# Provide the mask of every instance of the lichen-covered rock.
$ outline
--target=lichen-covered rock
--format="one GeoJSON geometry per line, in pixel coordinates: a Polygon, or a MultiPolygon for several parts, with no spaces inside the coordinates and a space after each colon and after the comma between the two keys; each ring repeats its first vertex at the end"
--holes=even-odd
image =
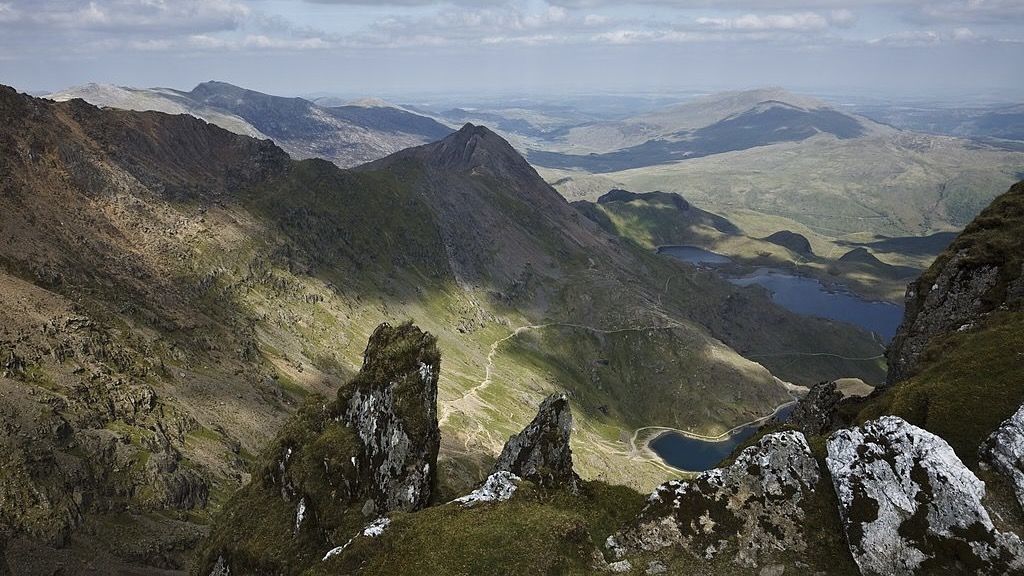
{"type": "Polygon", "coordinates": [[[440,438],[436,413],[436,402],[440,357],[434,337],[409,323],[396,326],[382,324],[373,333],[364,354],[364,364],[355,378],[340,388],[334,402],[310,402],[284,426],[266,452],[261,472],[225,506],[206,543],[200,573],[207,574],[217,563],[234,573],[297,574],[352,538],[369,519],[385,517],[392,511],[412,511],[425,507],[432,496],[440,438]]]}
{"type": "Polygon", "coordinates": [[[812,387],[806,395],[800,399],[787,420],[786,423],[797,428],[807,435],[820,435],[834,430],[837,426],[837,408],[843,396],[837,389],[836,382],[822,382],[812,387]]]}
{"type": "Polygon", "coordinates": [[[355,431],[364,448],[356,458],[356,466],[361,472],[362,495],[374,501],[374,508],[382,513],[398,510],[414,510],[426,505],[431,495],[440,440],[436,409],[439,357],[434,338],[408,323],[395,328],[383,323],[371,337],[364,355],[364,363],[339,418],[348,427],[355,431]]]}
{"type": "Polygon", "coordinates": [[[804,533],[805,500],[819,482],[819,469],[803,435],[795,430],[768,434],[755,445],[744,449],[731,466],[704,472],[691,482],[671,481],[654,490],[637,520],[629,527],[610,537],[605,545],[615,558],[622,558],[642,552],[653,552],[669,546],[678,546],[702,558],[711,559],[724,555],[743,567],[754,567],[766,555],[783,550],[801,552],[813,545],[813,535],[804,533]]]}
{"type": "Polygon", "coordinates": [[[899,575],[945,573],[1003,574],[1024,570],[1024,547],[1015,535],[997,532],[982,502],[986,487],[960,460],[944,440],[897,417],[887,416],[858,427],[838,431],[829,438],[827,463],[840,504],[840,511],[850,550],[862,573],[866,575],[899,575]]]}
{"type": "Polygon", "coordinates": [[[567,397],[563,394],[554,394],[547,397],[540,405],[537,416],[517,435],[510,438],[504,447],[494,467],[493,472],[506,471],[545,487],[566,487],[573,491],[578,491],[580,480],[573,468],[570,440],[572,417],[567,397]]]}
{"type": "Polygon", "coordinates": [[[471,493],[453,500],[453,503],[457,503],[465,507],[471,507],[479,503],[490,502],[500,502],[509,500],[515,492],[521,479],[516,475],[506,471],[499,471],[490,475],[482,485],[471,493]]]}
{"type": "Polygon", "coordinates": [[[1007,477],[1014,487],[1018,501],[1024,508],[1024,404],[1011,417],[1003,422],[984,442],[979,450],[980,459],[986,465],[1007,477]]]}

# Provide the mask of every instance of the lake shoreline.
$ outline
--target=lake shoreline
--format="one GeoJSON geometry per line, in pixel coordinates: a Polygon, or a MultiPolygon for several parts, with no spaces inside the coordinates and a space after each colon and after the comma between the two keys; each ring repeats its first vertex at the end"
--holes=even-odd
{"type": "MultiPolygon", "coordinates": [[[[654,448],[653,444],[667,435],[675,435],[693,441],[713,446],[720,446],[728,443],[736,436],[749,429],[753,429],[751,435],[768,421],[789,408],[794,407],[799,399],[795,399],[779,405],[769,414],[738,425],[717,436],[708,436],[669,427],[651,426],[638,429],[634,432],[634,450],[636,450],[635,441],[637,434],[643,430],[654,430],[658,431],[644,441],[642,451],[658,459],[665,465],[689,474],[697,474],[711,468],[695,470],[673,464],[664,455],[654,448]]],[[[742,439],[735,442],[735,446],[741,443],[742,439]]]]}

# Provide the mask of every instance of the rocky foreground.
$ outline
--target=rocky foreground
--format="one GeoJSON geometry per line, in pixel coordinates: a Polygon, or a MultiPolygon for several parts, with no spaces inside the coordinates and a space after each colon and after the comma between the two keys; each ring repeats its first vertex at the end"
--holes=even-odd
{"type": "Polygon", "coordinates": [[[785,423],[773,423],[722,467],[662,484],[644,500],[631,490],[581,480],[572,467],[570,397],[559,393],[544,399],[535,418],[506,444],[485,480],[469,493],[448,502],[439,499],[435,474],[437,451],[436,383],[440,365],[434,338],[411,325],[378,327],[368,346],[362,371],[330,402],[308,407],[287,426],[267,452],[264,473],[232,499],[208,540],[198,574],[528,574],[842,574],[883,575],[1024,573],[1024,412],[1021,382],[1021,257],[1024,227],[1024,185],[1018,185],[986,211],[908,292],[908,317],[889,354],[898,380],[868,396],[844,398],[830,381],[813,387],[785,423]],[[926,282],[933,282],[921,306],[915,305],[926,282]]]}
{"type": "MultiPolygon", "coordinates": [[[[986,486],[942,438],[892,415],[830,433],[821,459],[799,429],[767,433],[726,466],[657,487],[643,506],[601,543],[591,527],[579,525],[569,531],[576,550],[564,553],[582,560],[574,566],[552,566],[568,573],[664,573],[695,562],[723,573],[782,574],[790,567],[809,573],[831,573],[851,557],[856,570],[865,575],[899,575],[943,573],[1008,574],[1024,570],[1024,545],[1013,531],[997,528],[985,504],[986,486]],[[816,556],[825,517],[837,520],[848,556],[824,565],[816,556]]],[[[471,492],[448,503],[436,502],[434,490],[439,437],[435,404],[440,360],[435,339],[409,323],[394,327],[382,324],[371,337],[361,372],[329,402],[306,407],[269,447],[263,471],[231,501],[208,539],[199,575],[377,573],[374,562],[403,561],[400,540],[461,531],[484,515],[499,528],[509,515],[528,515],[546,507],[557,509],[559,499],[590,497],[595,489],[574,473],[570,440],[573,419],[564,393],[546,397],[533,421],[509,440],[486,480],[471,492]]],[[[985,449],[993,468],[1020,486],[1021,411],[994,432],[985,449]]],[[[470,566],[433,564],[447,573],[480,573],[470,566]]],[[[805,414],[828,393],[811,393],[800,410],[805,414]]],[[[513,562],[497,573],[520,573],[513,562]]],[[[811,419],[817,431],[821,419],[811,419]]]]}

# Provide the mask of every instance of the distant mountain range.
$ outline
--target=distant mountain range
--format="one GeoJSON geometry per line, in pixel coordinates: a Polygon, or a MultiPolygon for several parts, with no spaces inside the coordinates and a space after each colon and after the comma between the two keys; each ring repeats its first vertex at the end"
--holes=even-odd
{"type": "Polygon", "coordinates": [[[928,105],[875,104],[872,105],[851,106],[850,109],[878,121],[903,129],[968,138],[987,138],[1020,141],[1024,141],[1024,104],[1007,104],[982,107],[959,107],[928,105]]]}
{"type": "Polygon", "coordinates": [[[50,99],[61,101],[79,98],[98,106],[142,111],[151,110],[175,114],[190,114],[238,134],[273,140],[293,157],[299,159],[318,157],[329,160],[342,167],[349,167],[380,158],[401,149],[440,139],[452,132],[450,128],[430,118],[379,102],[367,102],[337,106],[329,100],[322,105],[300,98],[288,98],[269,95],[221,82],[204,82],[188,92],[164,88],[142,89],[93,84],[68,89],[45,96],[50,99]]]}
{"type": "MultiPolygon", "coordinates": [[[[693,129],[683,129],[692,113],[691,107],[703,107],[697,104],[678,108],[679,114],[676,118],[666,113],[662,118],[679,120],[674,124],[617,123],[613,130],[617,130],[623,141],[634,139],[626,135],[653,131],[657,136],[640,144],[605,153],[592,153],[585,155],[538,151],[530,151],[530,161],[543,167],[576,169],[599,173],[651,166],[783,142],[798,142],[819,134],[830,135],[840,139],[849,139],[862,136],[871,128],[865,120],[828,108],[805,108],[777,100],[767,100],[756,103],[746,110],[729,115],[712,123],[693,129]]],[[[585,134],[570,131],[570,137],[587,141],[601,138],[600,134],[610,127],[588,127],[585,134]]],[[[714,115],[704,116],[705,121],[713,119],[714,115]]]]}

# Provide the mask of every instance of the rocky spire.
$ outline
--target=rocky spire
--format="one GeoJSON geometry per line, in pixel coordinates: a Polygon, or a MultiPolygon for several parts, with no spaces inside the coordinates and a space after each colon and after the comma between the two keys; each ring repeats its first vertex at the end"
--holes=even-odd
{"type": "Polygon", "coordinates": [[[209,535],[200,574],[297,574],[355,535],[354,527],[385,517],[392,511],[415,511],[428,505],[435,482],[439,439],[436,403],[440,358],[435,337],[408,323],[395,326],[381,324],[369,339],[360,373],[339,389],[335,402],[311,402],[284,426],[266,452],[262,471],[225,506],[209,535]]]}
{"type": "Polygon", "coordinates": [[[552,394],[541,403],[537,415],[523,431],[509,439],[495,465],[493,472],[507,472],[549,488],[566,487],[574,491],[579,489],[580,479],[573,470],[570,436],[572,425],[572,416],[566,394],[552,394]]]}
{"type": "Polygon", "coordinates": [[[397,510],[414,510],[425,506],[430,499],[440,441],[436,405],[440,356],[433,336],[408,323],[393,327],[385,323],[375,329],[364,354],[364,365],[352,383],[346,400],[339,391],[339,401],[344,404],[340,418],[361,440],[363,450],[357,458],[357,466],[366,476],[359,478],[367,498],[366,505],[382,512],[397,510]]]}

